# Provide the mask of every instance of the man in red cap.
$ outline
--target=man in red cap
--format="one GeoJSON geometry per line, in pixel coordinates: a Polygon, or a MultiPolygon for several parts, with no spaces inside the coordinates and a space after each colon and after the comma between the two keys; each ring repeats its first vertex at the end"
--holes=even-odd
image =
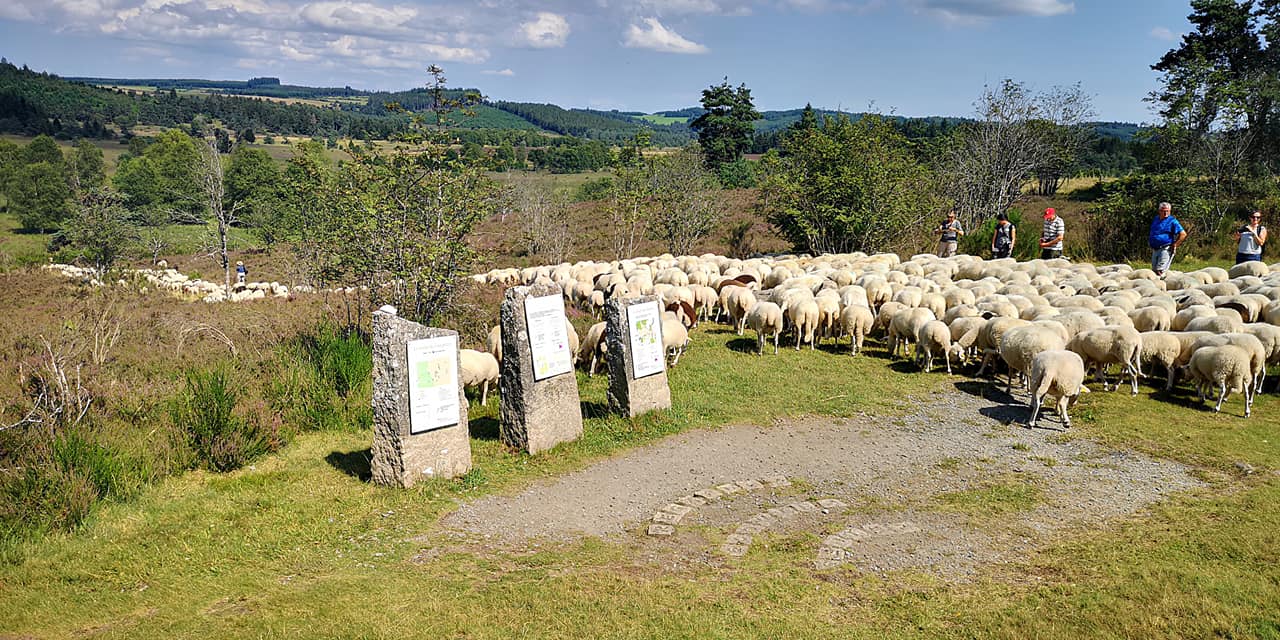
{"type": "Polygon", "coordinates": [[[1062,255],[1065,226],[1062,220],[1056,214],[1055,208],[1047,208],[1044,213],[1044,219],[1041,238],[1039,245],[1042,249],[1041,258],[1047,260],[1061,257],[1062,255]]]}

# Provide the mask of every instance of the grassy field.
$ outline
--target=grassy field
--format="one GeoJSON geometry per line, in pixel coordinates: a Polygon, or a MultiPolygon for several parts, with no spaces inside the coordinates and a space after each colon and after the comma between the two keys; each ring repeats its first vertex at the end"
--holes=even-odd
{"type": "MultiPolygon", "coordinates": [[[[114,174],[119,162],[119,157],[128,151],[127,143],[119,140],[88,140],[103,151],[106,172],[109,176],[114,174]]],[[[5,134],[0,137],[20,145],[25,145],[35,138],[31,137],[5,134]]],[[[59,147],[66,153],[73,149],[75,142],[67,140],[55,140],[59,147]]]]}
{"type": "Polygon", "coordinates": [[[684,123],[688,121],[688,118],[666,116],[655,114],[650,114],[646,115],[638,116],[640,119],[659,125],[667,125],[684,123]]]}
{"type": "MultiPolygon", "coordinates": [[[[579,378],[586,419],[584,438],[537,457],[510,453],[496,439],[497,402],[471,408],[475,471],[460,480],[432,482],[404,492],[368,484],[369,431],[311,433],[251,467],[230,474],[188,473],[153,486],[131,501],[106,504],[74,533],[52,535],[21,548],[22,562],[0,567],[0,633],[41,637],[272,637],[319,635],[334,637],[922,637],[1074,638],[1085,637],[1280,637],[1280,479],[1279,404],[1271,394],[1258,399],[1253,420],[1213,413],[1146,388],[1138,398],[1112,393],[1089,393],[1074,412],[1079,426],[1070,434],[1189,463],[1211,488],[1173,499],[1127,521],[1074,533],[1012,565],[990,567],[973,583],[949,584],[922,573],[898,572],[881,579],[848,569],[813,571],[811,535],[775,536],[740,561],[668,568],[635,559],[627,542],[548,543],[530,551],[449,547],[436,522],[459,501],[494,492],[505,493],[667,434],[734,423],[767,424],[777,417],[802,414],[842,416],[861,411],[887,418],[911,409],[911,397],[951,388],[963,378],[887,365],[878,346],[861,357],[807,350],[760,358],[743,352],[746,341],[713,325],[703,325],[671,379],[675,409],[635,420],[601,416],[606,378],[579,378]]],[[[992,520],[1037,498],[1017,486],[996,485],[986,490],[942,496],[938,507],[992,520]]]]}

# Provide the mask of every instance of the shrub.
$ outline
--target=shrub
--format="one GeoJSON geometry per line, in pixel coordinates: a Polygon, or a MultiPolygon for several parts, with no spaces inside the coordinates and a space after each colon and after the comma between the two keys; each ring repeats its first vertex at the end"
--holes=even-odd
{"type": "Polygon", "coordinates": [[[588,180],[578,186],[574,193],[573,198],[574,202],[582,202],[603,200],[609,197],[613,184],[612,178],[607,176],[588,180]]]}
{"type": "Polygon", "coordinates": [[[351,331],[341,331],[329,325],[318,327],[315,333],[301,336],[283,346],[277,361],[278,370],[270,376],[275,379],[271,393],[276,409],[291,416],[293,422],[306,429],[327,430],[352,430],[370,427],[372,422],[371,395],[372,358],[370,348],[361,334],[351,331]]]}
{"type": "Polygon", "coordinates": [[[239,397],[229,382],[227,372],[221,368],[204,371],[192,371],[187,374],[185,390],[174,401],[170,416],[177,427],[185,432],[196,459],[196,464],[215,471],[226,471],[238,468],[259,456],[271,450],[272,440],[256,421],[248,421],[236,414],[236,408],[239,397]]]}
{"type": "MultiPolygon", "coordinates": [[[[1012,256],[1021,260],[1038,258],[1040,254],[1038,242],[1041,231],[1041,219],[1034,217],[1028,222],[1023,221],[1026,217],[1016,208],[1008,211],[1009,220],[1016,228],[1016,241],[1012,256]]],[[[969,230],[960,242],[959,252],[991,258],[990,245],[997,221],[993,219],[989,219],[974,229],[969,230]]]]}

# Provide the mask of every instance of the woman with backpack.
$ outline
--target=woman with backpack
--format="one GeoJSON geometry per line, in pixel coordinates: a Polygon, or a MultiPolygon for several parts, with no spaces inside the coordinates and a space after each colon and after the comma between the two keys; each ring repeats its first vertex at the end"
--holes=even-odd
{"type": "Polygon", "coordinates": [[[997,221],[991,242],[991,251],[994,259],[1009,258],[1016,243],[1016,227],[1008,219],[1008,215],[1003,212],[997,215],[997,221]]]}

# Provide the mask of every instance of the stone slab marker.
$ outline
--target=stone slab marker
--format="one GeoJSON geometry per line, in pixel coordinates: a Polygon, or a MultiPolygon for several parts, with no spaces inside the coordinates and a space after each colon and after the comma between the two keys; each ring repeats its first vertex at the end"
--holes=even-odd
{"type": "MultiPolygon", "coordinates": [[[[457,351],[457,332],[432,328],[396,316],[393,308],[385,307],[372,315],[373,392],[372,397],[374,432],[371,468],[373,483],[407,488],[419,481],[434,478],[451,478],[467,473],[472,465],[466,400],[460,380],[460,363],[457,351]],[[435,363],[423,362],[421,366],[435,365],[446,371],[448,364],[439,359],[451,353],[455,364],[457,404],[455,409],[447,396],[437,396],[425,402],[414,392],[420,412],[416,419],[411,413],[411,385],[425,373],[410,371],[410,342],[432,338],[453,338],[446,350],[435,354],[435,363]],[[425,409],[434,405],[443,409],[432,416],[425,415],[425,409]]],[[[417,348],[421,343],[415,343],[415,362],[422,360],[417,348]]],[[[436,388],[437,393],[446,393],[446,389],[436,388]]]]}
{"type": "Polygon", "coordinates": [[[671,396],[666,373],[666,361],[661,330],[662,311],[656,296],[611,299],[605,307],[606,335],[606,360],[609,383],[607,397],[610,411],[631,417],[654,410],[671,408],[671,396]]]}
{"type": "Polygon", "coordinates": [[[562,289],[553,283],[507,288],[500,315],[503,357],[500,366],[500,440],[508,446],[531,453],[545,451],[561,443],[578,439],[584,433],[576,375],[562,328],[558,333],[554,326],[565,324],[562,289]]]}

